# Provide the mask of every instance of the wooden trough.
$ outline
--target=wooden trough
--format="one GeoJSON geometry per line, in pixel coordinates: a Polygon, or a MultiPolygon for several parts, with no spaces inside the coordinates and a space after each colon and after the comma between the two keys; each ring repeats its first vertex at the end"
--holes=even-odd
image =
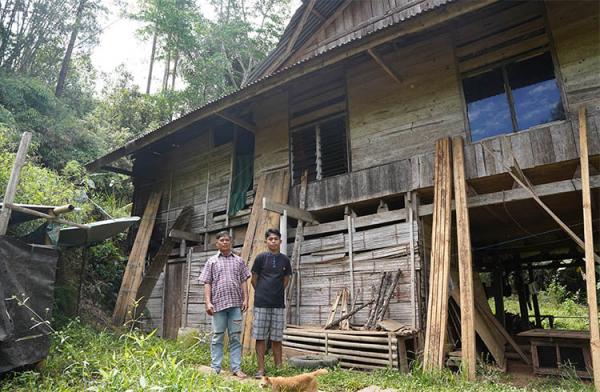
{"type": "Polygon", "coordinates": [[[409,361],[414,358],[413,353],[416,346],[416,336],[412,334],[408,335],[400,335],[394,332],[378,331],[326,330],[315,328],[310,328],[288,325],[284,332],[284,338],[283,345],[286,351],[305,353],[324,354],[336,357],[342,367],[372,370],[382,368],[393,368],[405,373],[409,371],[409,361]]]}

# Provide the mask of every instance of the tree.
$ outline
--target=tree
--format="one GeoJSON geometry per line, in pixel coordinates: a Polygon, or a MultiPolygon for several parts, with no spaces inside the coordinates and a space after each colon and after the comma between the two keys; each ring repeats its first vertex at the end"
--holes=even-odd
{"type": "Polygon", "coordinates": [[[86,5],[86,0],[79,0],[79,2],[76,13],[75,20],[74,24],[72,28],[68,45],[62,62],[58,80],[56,85],[55,94],[57,97],[61,96],[64,90],[64,86],[72,54],[79,31],[81,25],[81,21],[83,16],[84,9],[86,5]]]}

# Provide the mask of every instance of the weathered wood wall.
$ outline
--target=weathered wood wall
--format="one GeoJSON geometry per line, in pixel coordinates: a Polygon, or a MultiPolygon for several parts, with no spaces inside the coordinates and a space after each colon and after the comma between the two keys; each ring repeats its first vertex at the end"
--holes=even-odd
{"type": "Polygon", "coordinates": [[[289,166],[289,143],[288,120],[288,96],[287,92],[280,92],[261,99],[253,105],[254,119],[256,124],[255,143],[254,172],[255,184],[257,184],[258,177],[264,173],[279,168],[289,166]]]}
{"type": "MultiPolygon", "coordinates": [[[[413,317],[418,318],[420,309],[418,302],[412,310],[411,299],[411,291],[417,291],[420,277],[420,260],[418,246],[418,226],[414,223],[413,239],[415,247],[415,282],[411,282],[410,243],[409,223],[401,222],[381,227],[358,229],[353,235],[353,252],[355,303],[359,306],[371,300],[377,293],[383,272],[400,270],[402,274],[394,295],[390,302],[390,306],[387,317],[412,326],[413,317]]],[[[328,318],[332,304],[342,288],[350,288],[349,237],[347,233],[331,234],[305,240],[301,246],[300,271],[300,285],[301,291],[299,313],[299,324],[323,326],[328,318]]],[[[365,308],[357,313],[353,320],[357,324],[365,324],[369,309],[365,308]]],[[[292,296],[291,306],[294,323],[298,320],[296,316],[296,297],[292,296]]],[[[293,246],[289,245],[290,253],[293,246]]]]}
{"type": "Polygon", "coordinates": [[[588,104],[588,111],[599,111],[600,93],[600,37],[598,33],[600,29],[599,19],[600,9],[598,2],[590,1],[546,1],[548,21],[550,26],[565,91],[567,95],[568,107],[571,114],[575,116],[579,105],[584,102],[588,104]]]}
{"type": "Polygon", "coordinates": [[[358,170],[406,158],[433,150],[433,140],[443,136],[465,135],[465,129],[461,98],[450,36],[444,35],[419,42],[381,56],[387,65],[400,77],[401,83],[394,82],[377,63],[370,60],[348,70],[348,82],[349,122],[352,151],[352,162],[353,170],[358,170]]]}

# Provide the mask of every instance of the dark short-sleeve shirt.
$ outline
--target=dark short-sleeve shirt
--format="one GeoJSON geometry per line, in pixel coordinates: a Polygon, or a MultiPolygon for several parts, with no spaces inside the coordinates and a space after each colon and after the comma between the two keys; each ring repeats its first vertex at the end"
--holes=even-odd
{"type": "Polygon", "coordinates": [[[232,307],[241,307],[243,300],[243,295],[241,285],[251,276],[247,267],[240,257],[231,253],[227,256],[222,255],[220,252],[208,259],[198,280],[202,283],[211,285],[211,298],[216,312],[232,307]]]}
{"type": "Polygon", "coordinates": [[[258,281],[255,288],[255,295],[254,306],[266,308],[285,308],[285,291],[283,283],[283,278],[292,274],[291,264],[289,258],[285,255],[280,253],[276,254],[269,252],[263,252],[256,257],[252,268],[252,272],[258,275],[258,281]]]}

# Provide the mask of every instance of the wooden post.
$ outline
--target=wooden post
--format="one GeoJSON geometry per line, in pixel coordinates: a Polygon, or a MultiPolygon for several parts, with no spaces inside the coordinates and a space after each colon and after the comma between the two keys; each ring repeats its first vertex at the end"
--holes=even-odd
{"type": "Polygon", "coordinates": [[[89,248],[85,246],[82,250],[82,259],[80,272],[79,277],[79,283],[77,300],[76,305],[76,315],[80,317],[80,307],[82,294],[82,290],[86,267],[88,262],[89,256],[89,248]]]}
{"type": "Polygon", "coordinates": [[[228,187],[228,192],[226,204],[226,215],[225,226],[227,227],[229,226],[230,212],[231,201],[231,197],[235,168],[236,152],[237,146],[238,132],[237,128],[234,128],[231,156],[230,167],[230,171],[228,187]]]}
{"type": "Polygon", "coordinates": [[[182,317],[183,317],[182,324],[183,327],[187,327],[188,322],[189,304],[190,284],[191,272],[191,268],[193,248],[191,247],[187,249],[186,263],[187,271],[185,297],[185,306],[184,311],[182,317]]]}
{"type": "Polygon", "coordinates": [[[287,251],[287,220],[288,216],[287,214],[287,210],[284,210],[281,216],[280,217],[280,228],[281,236],[280,253],[281,253],[287,256],[288,252],[287,251]]]}
{"type": "Polygon", "coordinates": [[[585,106],[581,106],[579,110],[579,127],[580,157],[582,188],[583,215],[584,223],[584,231],[586,271],[586,286],[589,314],[591,353],[595,390],[600,392],[600,333],[598,321],[597,291],[595,272],[595,261],[592,220],[591,199],[589,176],[589,162],[587,136],[587,123],[585,106]]]}
{"type": "Polygon", "coordinates": [[[5,235],[7,230],[11,214],[11,210],[6,203],[13,203],[15,197],[21,170],[25,163],[28,147],[31,141],[32,136],[31,132],[24,132],[22,135],[19,147],[15,159],[3,199],[3,205],[0,211],[0,235],[5,235]]]}
{"type": "Polygon", "coordinates": [[[136,299],[137,293],[142,277],[146,257],[151,235],[155,224],[155,219],[161,199],[162,191],[156,191],[150,195],[131,251],[123,277],[116,304],[113,312],[112,321],[113,325],[118,326],[122,326],[130,310],[133,314],[132,308],[136,299]]]}
{"type": "MultiPolygon", "coordinates": [[[[531,291],[531,295],[534,313],[535,319],[535,324],[536,328],[542,328],[542,324],[537,293],[531,291]]],[[[531,286],[534,282],[534,277],[532,267],[530,263],[528,271],[529,283],[531,286]]]]}
{"type": "Polygon", "coordinates": [[[353,219],[352,214],[347,215],[348,237],[348,249],[350,280],[350,293],[351,309],[354,309],[355,301],[355,287],[354,274],[353,251],[353,219]]]}
{"type": "Polygon", "coordinates": [[[495,316],[498,321],[505,327],[505,319],[504,298],[503,300],[504,292],[504,278],[503,269],[498,266],[494,269],[492,277],[494,289],[495,312],[495,316]]]}
{"type": "Polygon", "coordinates": [[[417,329],[416,294],[416,279],[415,258],[414,235],[414,218],[412,200],[412,193],[408,191],[405,195],[405,209],[408,215],[409,231],[409,235],[410,241],[409,245],[410,253],[410,279],[411,283],[410,290],[411,313],[412,325],[413,328],[417,329]]]}
{"type": "Polygon", "coordinates": [[[467,201],[465,172],[464,167],[463,137],[456,137],[452,139],[453,155],[454,190],[455,194],[457,235],[458,245],[459,280],[461,303],[461,330],[462,366],[469,381],[476,380],[476,341],[474,321],[474,298],[471,244],[469,216],[467,201]]]}

